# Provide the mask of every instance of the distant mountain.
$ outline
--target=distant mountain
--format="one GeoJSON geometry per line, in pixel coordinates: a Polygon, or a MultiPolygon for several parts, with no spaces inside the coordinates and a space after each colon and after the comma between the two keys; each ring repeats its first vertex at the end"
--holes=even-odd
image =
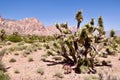
{"type": "MultiPolygon", "coordinates": [[[[42,22],[41,22],[36,18],[27,18],[20,20],[5,19],[4,18],[0,16],[0,29],[4,29],[5,30],[7,34],[12,34],[12,33],[17,31],[18,32],[23,35],[31,34],[40,35],[47,35],[58,34],[59,32],[54,25],[52,26],[44,26],[42,22]]],[[[70,27],[70,29],[74,32],[77,30],[76,27],[70,27]]],[[[116,35],[120,36],[120,30],[117,30],[116,33],[116,35]]],[[[106,31],[106,35],[109,36],[110,31],[106,31]]]]}
{"type": "MultiPolygon", "coordinates": [[[[58,33],[56,34],[60,33],[59,32],[56,28],[55,26],[49,26],[45,27],[42,22],[41,22],[36,18],[26,18],[21,20],[17,20],[5,19],[4,18],[0,16],[0,29],[4,29],[5,30],[7,34],[12,34],[12,33],[17,31],[18,32],[23,35],[31,34],[40,35],[50,35],[58,33]]],[[[70,28],[72,31],[76,31],[76,29],[77,28],[74,27],[70,28]]]]}
{"type": "Polygon", "coordinates": [[[44,31],[45,29],[44,25],[41,23],[41,21],[40,23],[38,19],[34,18],[26,18],[22,20],[15,20],[5,19],[1,17],[0,18],[0,29],[4,29],[6,32],[6,33],[10,34],[16,31],[20,33],[21,34],[41,34],[37,32],[44,31]]]}

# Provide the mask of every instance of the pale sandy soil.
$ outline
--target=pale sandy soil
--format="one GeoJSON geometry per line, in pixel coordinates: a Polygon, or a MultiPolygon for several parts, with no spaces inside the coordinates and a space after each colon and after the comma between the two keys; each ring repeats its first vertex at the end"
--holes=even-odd
{"type": "MultiPolygon", "coordinates": [[[[18,56],[17,56],[13,54],[8,54],[4,55],[3,59],[2,60],[2,61],[5,65],[6,68],[8,68],[6,73],[10,76],[11,80],[84,80],[83,77],[87,75],[88,77],[88,74],[78,74],[74,73],[74,71],[71,72],[73,73],[68,74],[64,74],[63,66],[64,65],[60,64],[49,66],[47,65],[49,64],[53,64],[49,62],[44,62],[40,59],[42,58],[41,55],[45,54],[45,51],[43,50],[38,50],[37,52],[33,52],[29,55],[26,57],[24,57],[20,52],[18,56]],[[64,77],[62,78],[58,78],[53,75],[58,72],[62,73],[64,77]],[[43,68],[44,72],[44,74],[42,75],[37,73],[37,69],[39,68],[43,68]],[[11,63],[8,61],[12,58],[16,59],[16,62],[12,63],[11,63]],[[28,61],[28,57],[32,57],[34,61],[30,62],[28,61]],[[15,70],[17,70],[21,73],[15,73],[15,70]]],[[[99,72],[103,72],[104,74],[104,71],[107,71],[108,73],[118,75],[116,76],[120,77],[120,60],[117,60],[120,58],[120,54],[119,52],[117,56],[109,56],[107,59],[111,61],[112,65],[111,69],[110,67],[103,66],[101,67],[97,67],[97,71],[99,72]]],[[[52,61],[51,59],[48,60],[52,61]]]]}

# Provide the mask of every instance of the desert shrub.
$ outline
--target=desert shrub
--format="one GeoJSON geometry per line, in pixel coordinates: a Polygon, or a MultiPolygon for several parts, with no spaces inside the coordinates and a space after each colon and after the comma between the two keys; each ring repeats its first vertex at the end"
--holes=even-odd
{"type": "Polygon", "coordinates": [[[120,62],[120,57],[118,59],[120,62]]]}
{"type": "Polygon", "coordinates": [[[6,71],[4,64],[0,61],[0,71],[6,71]]]}
{"type": "Polygon", "coordinates": [[[7,50],[6,47],[4,50],[3,48],[0,52],[0,62],[2,58],[3,57],[7,50]]]}
{"type": "Polygon", "coordinates": [[[42,49],[42,45],[39,43],[37,42],[33,44],[33,47],[38,48],[36,49],[40,50],[42,49]]]}
{"type": "Polygon", "coordinates": [[[13,45],[9,48],[8,49],[8,50],[13,51],[21,51],[27,48],[27,46],[25,45],[13,45]]]}
{"type": "Polygon", "coordinates": [[[53,55],[51,56],[55,56],[56,55],[52,52],[54,51],[48,50],[47,53],[48,56],[53,55]]]}
{"type": "Polygon", "coordinates": [[[4,44],[9,45],[13,44],[12,43],[11,41],[8,41],[4,44]]]}
{"type": "Polygon", "coordinates": [[[18,45],[24,45],[25,43],[26,42],[22,41],[17,44],[18,45]]]}
{"type": "Polygon", "coordinates": [[[9,80],[10,79],[8,75],[7,75],[2,71],[0,69],[0,80],[9,80]]]}
{"type": "Polygon", "coordinates": [[[20,73],[18,69],[16,69],[15,68],[14,73],[19,74],[20,73]]]}
{"type": "Polygon", "coordinates": [[[64,76],[61,72],[57,72],[53,75],[56,77],[60,78],[64,78],[64,76]]]}
{"type": "Polygon", "coordinates": [[[28,57],[28,62],[33,62],[34,60],[32,57],[28,57]]]}
{"type": "Polygon", "coordinates": [[[4,46],[0,45],[0,49],[1,48],[4,46]]]}
{"type": "Polygon", "coordinates": [[[44,74],[44,68],[41,68],[41,67],[37,69],[37,73],[38,73],[42,75],[44,74]]]}
{"type": "Polygon", "coordinates": [[[32,38],[27,37],[23,37],[24,42],[29,43],[33,43],[35,41],[31,39],[32,38]]]}
{"type": "Polygon", "coordinates": [[[42,56],[41,54],[41,59],[39,60],[45,61],[46,59],[49,55],[47,54],[43,54],[42,56]]]}
{"type": "Polygon", "coordinates": [[[104,71],[105,72],[100,72],[98,73],[99,77],[99,80],[120,80],[120,77],[114,74],[112,74],[108,72],[104,71]]]}
{"type": "Polygon", "coordinates": [[[12,63],[16,62],[16,59],[12,58],[8,61],[12,63]]]}
{"type": "Polygon", "coordinates": [[[26,51],[32,52],[33,50],[33,46],[27,46],[26,51]]]}
{"type": "Polygon", "coordinates": [[[84,80],[100,80],[98,76],[96,75],[89,75],[87,76],[88,75],[84,76],[84,80]]]}
{"type": "Polygon", "coordinates": [[[20,36],[11,36],[13,35],[9,36],[8,40],[12,42],[21,42],[22,40],[20,36]]]}
{"type": "Polygon", "coordinates": [[[38,38],[39,42],[43,42],[50,41],[54,41],[55,39],[55,37],[53,36],[39,36],[38,38]]]}
{"type": "Polygon", "coordinates": [[[24,49],[23,54],[28,55],[32,52],[25,50],[24,49]]]}
{"type": "Polygon", "coordinates": [[[47,49],[51,48],[50,47],[46,42],[43,46],[44,47],[47,49]]]}
{"type": "Polygon", "coordinates": [[[14,32],[13,34],[8,36],[8,40],[12,42],[21,42],[22,40],[22,38],[18,33],[14,32]]]}
{"type": "Polygon", "coordinates": [[[4,45],[5,43],[4,42],[0,42],[0,45],[4,45]]]}
{"type": "Polygon", "coordinates": [[[39,41],[38,36],[36,35],[27,35],[23,37],[24,42],[29,43],[35,43],[33,42],[39,41]]]}
{"type": "Polygon", "coordinates": [[[20,54],[17,52],[15,52],[14,55],[18,56],[20,54]]]}

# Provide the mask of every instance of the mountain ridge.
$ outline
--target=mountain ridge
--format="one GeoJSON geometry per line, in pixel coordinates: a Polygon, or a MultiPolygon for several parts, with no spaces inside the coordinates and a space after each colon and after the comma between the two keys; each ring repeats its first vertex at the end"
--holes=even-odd
{"type": "MultiPolygon", "coordinates": [[[[46,35],[59,34],[59,32],[55,26],[56,25],[50,26],[44,26],[44,24],[36,18],[35,17],[27,18],[26,18],[19,20],[6,19],[1,16],[0,17],[0,29],[4,29],[5,30],[7,34],[12,34],[13,32],[17,32],[22,35],[29,35],[27,34],[33,35],[31,34],[40,35],[46,35]]],[[[70,26],[70,30],[72,30],[74,32],[77,30],[75,26],[71,27],[70,26]]],[[[116,35],[120,36],[118,35],[120,35],[120,30],[116,30],[116,35]]],[[[110,31],[106,31],[106,35],[109,36],[110,31]]]]}

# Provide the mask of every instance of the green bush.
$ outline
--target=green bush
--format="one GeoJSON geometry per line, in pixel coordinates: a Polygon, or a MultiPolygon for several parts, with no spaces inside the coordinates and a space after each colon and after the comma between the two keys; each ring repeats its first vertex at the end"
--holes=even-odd
{"type": "Polygon", "coordinates": [[[34,60],[32,57],[28,57],[28,62],[33,62],[34,60]]]}
{"type": "Polygon", "coordinates": [[[0,71],[6,71],[4,64],[0,61],[0,71]]]}
{"type": "Polygon", "coordinates": [[[23,37],[24,42],[29,43],[33,43],[35,41],[27,37],[23,37]]]}
{"type": "Polygon", "coordinates": [[[8,61],[12,63],[16,62],[16,59],[12,58],[8,61]]]}
{"type": "Polygon", "coordinates": [[[44,69],[42,68],[38,68],[37,70],[37,74],[38,73],[42,75],[44,74],[44,69]]]}
{"type": "Polygon", "coordinates": [[[10,79],[8,75],[4,74],[4,72],[0,70],[0,80],[9,80],[10,79]]]}
{"type": "Polygon", "coordinates": [[[12,42],[21,42],[22,40],[21,36],[17,35],[18,36],[14,35],[10,35],[9,37],[8,35],[8,40],[12,42]]]}
{"type": "Polygon", "coordinates": [[[14,73],[19,74],[20,73],[18,69],[17,68],[14,72],[14,73]]]}
{"type": "Polygon", "coordinates": [[[7,49],[5,48],[6,49],[2,49],[0,52],[0,61],[6,52],[7,50],[7,49]]]}

